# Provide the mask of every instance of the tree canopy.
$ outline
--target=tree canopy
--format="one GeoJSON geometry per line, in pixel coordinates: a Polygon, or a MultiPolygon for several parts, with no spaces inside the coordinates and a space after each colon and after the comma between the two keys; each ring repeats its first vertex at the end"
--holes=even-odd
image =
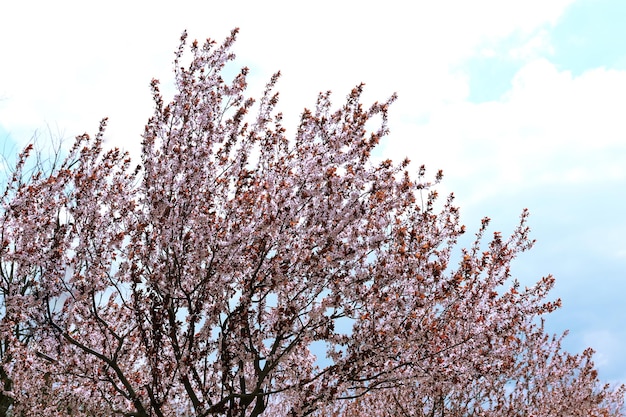
{"type": "Polygon", "coordinates": [[[314,108],[303,110],[295,137],[288,138],[276,108],[278,74],[272,77],[258,103],[246,96],[246,67],[228,83],[221,72],[231,59],[236,30],[223,43],[188,41],[184,33],[174,63],[176,93],[167,103],[155,79],[151,83],[155,109],[144,130],[140,163],[118,149],[106,150],[103,146],[106,118],[95,136],[79,135],[65,157],[49,169],[24,174],[32,147],[25,148],[4,190],[0,215],[1,341],[1,414],[99,416],[357,416],[621,416],[624,388],[600,383],[590,349],[576,356],[561,349],[561,338],[545,332],[543,318],[561,304],[547,296],[555,281],[550,275],[523,289],[512,277],[511,261],[532,246],[525,209],[516,228],[508,238],[497,232],[487,239],[488,219],[484,219],[471,246],[459,249],[458,239],[465,231],[452,195],[440,202],[435,188],[442,173],[429,178],[423,165],[412,176],[410,162],[375,161],[371,152],[388,132],[387,113],[395,97],[366,107],[360,101],[363,85],[353,88],[342,107],[332,108],[330,93],[320,94],[314,108]]]}

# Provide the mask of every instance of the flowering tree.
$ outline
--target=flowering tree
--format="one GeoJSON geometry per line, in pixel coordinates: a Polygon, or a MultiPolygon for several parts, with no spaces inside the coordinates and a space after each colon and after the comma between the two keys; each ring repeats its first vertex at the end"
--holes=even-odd
{"type": "Polygon", "coordinates": [[[542,326],[532,326],[524,336],[516,338],[511,349],[519,355],[503,364],[497,361],[490,366],[499,368],[494,372],[480,371],[463,379],[450,377],[444,381],[421,381],[417,385],[413,380],[391,389],[371,392],[356,400],[345,404],[329,404],[325,410],[327,415],[358,416],[371,414],[371,410],[377,410],[376,415],[385,416],[423,417],[428,416],[494,416],[547,416],[594,417],[622,415],[624,388],[612,391],[608,384],[601,386],[591,360],[593,351],[589,348],[580,355],[572,355],[562,351],[560,347],[560,339],[546,335],[542,326]],[[429,395],[424,395],[424,383],[430,386],[429,395]]]}
{"type": "Polygon", "coordinates": [[[462,250],[459,265],[451,264],[452,252],[464,231],[451,195],[441,206],[422,166],[415,178],[407,172],[409,163],[373,162],[371,152],[387,131],[387,110],[395,97],[364,109],[359,100],[363,86],[355,87],[341,108],[332,110],[329,93],[319,95],[315,109],[304,111],[294,140],[288,140],[276,110],[273,76],[257,106],[245,96],[247,68],[228,83],[220,76],[235,38],[236,31],[221,45],[191,43],[189,66],[181,64],[187,45],[184,34],[175,59],[176,95],[167,105],[155,80],[151,83],[156,109],[143,134],[141,163],[134,169],[129,157],[118,150],[105,151],[101,146],[106,120],[95,137],[80,136],[58,167],[22,180],[30,147],[23,153],[2,197],[0,271],[2,280],[1,355],[2,394],[14,415],[156,416],[361,415],[564,415],[584,410],[586,415],[619,415],[624,391],[599,384],[588,350],[581,357],[563,353],[558,342],[547,336],[538,321],[560,303],[545,301],[554,279],[545,277],[532,287],[523,289],[510,277],[510,261],[532,245],[524,211],[519,226],[507,240],[497,233],[489,243],[482,242],[489,222],[485,218],[472,247],[462,250]],[[365,128],[378,120],[376,130],[365,128]]]}

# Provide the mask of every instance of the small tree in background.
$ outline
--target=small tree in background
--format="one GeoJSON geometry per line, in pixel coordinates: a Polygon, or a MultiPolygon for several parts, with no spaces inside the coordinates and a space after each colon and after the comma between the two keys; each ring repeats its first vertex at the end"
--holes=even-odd
{"type": "Polygon", "coordinates": [[[21,170],[31,149],[24,151],[3,195],[0,221],[2,300],[1,332],[3,393],[15,415],[155,416],[362,415],[458,416],[473,415],[620,415],[624,391],[600,384],[588,350],[579,357],[562,352],[559,341],[546,335],[539,319],[560,305],[545,299],[554,279],[546,277],[525,290],[511,280],[509,266],[516,255],[532,247],[524,211],[518,228],[506,240],[497,232],[488,244],[482,243],[489,219],[484,220],[473,246],[463,250],[458,266],[449,262],[463,228],[451,196],[437,209],[437,196],[422,166],[416,178],[407,173],[409,162],[373,162],[371,152],[387,131],[387,110],[395,97],[365,109],[359,101],[363,86],[355,87],[342,107],[333,111],[328,93],[320,95],[314,110],[304,110],[294,140],[285,138],[274,90],[278,75],[271,79],[251,120],[253,101],[245,96],[247,68],[227,84],[220,72],[231,59],[236,30],[222,45],[191,43],[191,64],[181,64],[187,43],[183,34],[174,65],[177,92],[166,105],[155,79],[152,83],[155,111],[143,134],[141,164],[135,168],[128,156],[117,149],[106,151],[102,148],[105,121],[95,137],[79,136],[63,163],[22,180],[21,170]],[[365,127],[378,119],[379,127],[370,131],[365,127]]]}

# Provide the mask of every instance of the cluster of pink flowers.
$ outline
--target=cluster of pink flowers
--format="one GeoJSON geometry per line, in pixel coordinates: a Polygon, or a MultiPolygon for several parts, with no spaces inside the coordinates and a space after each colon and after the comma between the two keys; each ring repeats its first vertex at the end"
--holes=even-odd
{"type": "Polygon", "coordinates": [[[519,226],[508,239],[497,233],[485,243],[489,220],[485,219],[472,246],[462,250],[459,264],[450,262],[463,231],[452,196],[440,205],[433,187],[442,177],[440,173],[429,183],[423,166],[415,177],[409,174],[409,161],[373,163],[370,153],[387,132],[387,112],[395,97],[365,108],[360,101],[363,86],[357,86],[339,109],[333,109],[329,94],[321,94],[314,109],[303,111],[295,138],[287,138],[276,110],[278,74],[272,78],[258,104],[245,96],[247,68],[227,84],[220,72],[231,59],[236,30],[223,44],[193,42],[188,48],[185,34],[175,60],[176,95],[166,104],[156,80],[152,82],[155,110],[145,129],[139,166],[118,150],[103,150],[104,120],[96,137],[80,136],[60,164],[27,176],[23,173],[30,148],[24,152],[2,196],[0,219],[1,338],[0,411],[10,408],[14,415],[155,416],[307,416],[440,416],[620,416],[624,389],[601,384],[591,361],[592,351],[572,356],[561,349],[560,340],[545,333],[542,319],[560,304],[546,298],[555,281],[549,275],[530,288],[522,288],[511,278],[510,261],[532,246],[524,210],[519,226]],[[374,120],[381,120],[378,129],[368,129],[374,120]]]}

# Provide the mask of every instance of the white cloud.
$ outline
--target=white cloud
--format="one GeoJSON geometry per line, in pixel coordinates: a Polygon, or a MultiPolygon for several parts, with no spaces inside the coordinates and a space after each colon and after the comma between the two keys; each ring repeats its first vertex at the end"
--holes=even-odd
{"type": "Polygon", "coordinates": [[[34,128],[50,123],[57,126],[69,136],[96,129],[100,117],[110,116],[109,137],[113,143],[133,147],[151,110],[148,84],[153,76],[166,80],[170,79],[170,67],[179,34],[187,27],[192,37],[222,39],[236,25],[242,29],[235,49],[243,64],[251,66],[256,84],[263,84],[274,71],[281,69],[284,75],[279,87],[287,120],[293,124],[304,106],[312,106],[319,91],[333,89],[339,103],[348,91],[360,81],[367,82],[367,98],[383,99],[396,90],[400,93],[401,114],[418,115],[444,103],[462,100],[467,96],[467,84],[457,75],[448,73],[449,64],[469,55],[484,39],[505,36],[517,30],[527,31],[556,20],[570,0],[546,2],[534,0],[525,3],[487,0],[472,2],[453,1],[408,3],[399,1],[377,2],[341,2],[326,0],[306,5],[288,1],[240,1],[235,4],[226,2],[180,1],[174,6],[169,2],[123,2],[115,0],[101,6],[78,1],[46,1],[14,2],[4,7],[0,35],[5,40],[0,47],[0,55],[7,64],[0,67],[0,93],[7,99],[0,103],[0,122],[18,139],[29,138],[34,128]]]}
{"type": "Polygon", "coordinates": [[[510,57],[516,60],[529,61],[527,60],[535,59],[541,56],[549,55],[553,54],[554,51],[549,39],[549,31],[544,28],[531,35],[528,40],[517,47],[512,48],[508,53],[510,57]]]}
{"type": "Polygon", "coordinates": [[[407,154],[419,163],[428,161],[430,168],[443,168],[450,178],[456,179],[456,185],[462,184],[473,201],[515,188],[528,188],[551,184],[586,184],[596,181],[617,181],[626,179],[626,123],[622,113],[626,107],[626,71],[596,69],[574,77],[568,71],[559,71],[548,60],[540,58],[528,62],[515,76],[512,89],[499,101],[478,104],[460,101],[442,105],[433,109],[427,123],[403,127],[388,144],[386,151],[398,158],[407,154]]]}

